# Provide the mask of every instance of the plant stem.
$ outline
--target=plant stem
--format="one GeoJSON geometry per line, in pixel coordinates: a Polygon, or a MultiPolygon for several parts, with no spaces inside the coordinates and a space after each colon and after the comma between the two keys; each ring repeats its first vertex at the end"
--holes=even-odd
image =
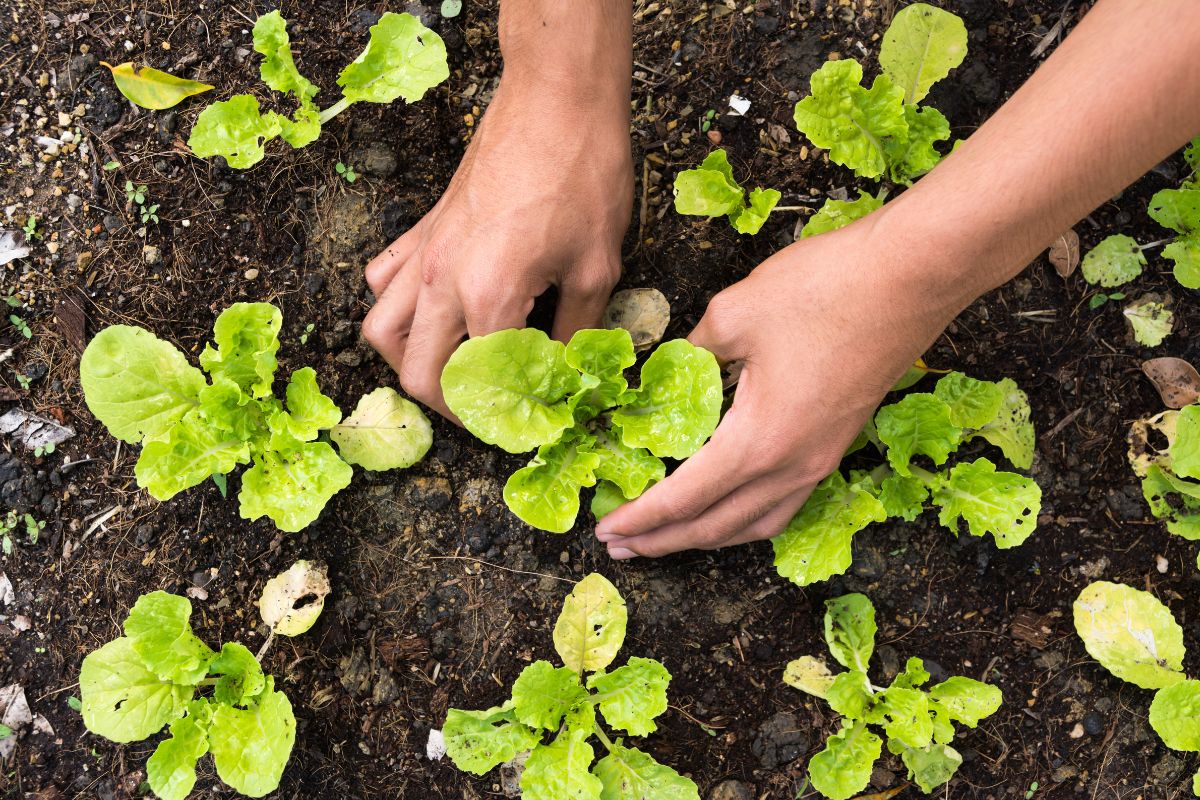
{"type": "Polygon", "coordinates": [[[607,751],[611,753],[613,749],[613,745],[599,725],[598,723],[595,727],[594,732],[597,737],[605,747],[607,751]]]}
{"type": "Polygon", "coordinates": [[[775,206],[771,211],[808,211],[812,210],[809,206],[775,206]]]}
{"type": "Polygon", "coordinates": [[[275,633],[272,629],[268,637],[260,648],[255,657],[257,661],[261,662],[263,657],[275,640],[275,633]]]}
{"type": "Polygon", "coordinates": [[[1143,251],[1157,247],[1174,241],[1175,236],[1170,238],[1162,239],[1139,246],[1139,250],[1143,251]]]}
{"type": "Polygon", "coordinates": [[[350,106],[352,102],[347,98],[343,98],[328,108],[319,112],[319,121],[322,125],[329,121],[350,106]]]}

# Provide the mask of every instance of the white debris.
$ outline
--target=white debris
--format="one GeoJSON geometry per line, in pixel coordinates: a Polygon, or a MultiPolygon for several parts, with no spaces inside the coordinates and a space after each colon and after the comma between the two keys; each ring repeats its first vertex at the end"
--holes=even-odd
{"type": "Polygon", "coordinates": [[[1155,558],[1157,571],[1161,574],[1165,574],[1168,572],[1169,564],[1168,560],[1164,557],[1157,554],[1155,558]]]}
{"type": "Polygon", "coordinates": [[[11,435],[27,449],[32,450],[50,445],[57,445],[75,436],[75,431],[72,427],[61,425],[54,421],[18,408],[14,408],[0,417],[0,433],[11,435]]]}
{"type": "Polygon", "coordinates": [[[9,605],[15,601],[15,594],[13,586],[10,580],[4,572],[0,572],[0,604],[9,605]]]}
{"type": "Polygon", "coordinates": [[[426,757],[432,761],[440,761],[446,754],[446,746],[442,730],[430,728],[429,734],[426,746],[426,757]]]}
{"type": "MultiPolygon", "coordinates": [[[[18,684],[12,684],[0,689],[0,723],[12,730],[14,734],[19,734],[25,727],[31,723],[33,718],[22,686],[18,684]]],[[[0,761],[5,761],[10,758],[16,747],[17,735],[13,735],[0,739],[0,761]]]]}
{"type": "Polygon", "coordinates": [[[11,230],[0,230],[0,267],[30,254],[30,249],[22,232],[11,230]]]}
{"type": "Polygon", "coordinates": [[[751,106],[751,101],[734,93],[728,100],[730,110],[728,114],[734,116],[743,116],[747,113],[751,106]]]}

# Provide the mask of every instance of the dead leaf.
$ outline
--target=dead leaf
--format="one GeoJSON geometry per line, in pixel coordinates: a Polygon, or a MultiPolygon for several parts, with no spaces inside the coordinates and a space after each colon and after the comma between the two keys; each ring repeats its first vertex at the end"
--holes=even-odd
{"type": "Polygon", "coordinates": [[[1079,237],[1073,229],[1069,229],[1058,237],[1049,249],[1048,257],[1050,262],[1061,277],[1065,278],[1069,276],[1078,268],[1080,261],[1080,244],[1079,237]]]}
{"type": "Polygon", "coordinates": [[[0,402],[5,401],[14,401],[19,399],[21,395],[14,389],[4,386],[0,386],[0,402]]]}
{"type": "Polygon", "coordinates": [[[0,571],[0,605],[8,605],[14,602],[15,598],[15,594],[13,586],[10,580],[4,572],[0,571]]]}
{"type": "Polygon", "coordinates": [[[11,262],[29,255],[30,249],[23,233],[11,230],[0,230],[0,267],[11,262]]]}
{"type": "Polygon", "coordinates": [[[1040,614],[1030,609],[1019,609],[1016,614],[1010,626],[1010,632],[1013,638],[1026,643],[1039,650],[1044,649],[1048,644],[1053,631],[1049,616],[1040,614]]]}
{"type": "MultiPolygon", "coordinates": [[[[12,684],[0,689],[0,723],[12,730],[15,734],[19,734],[31,723],[33,718],[23,688],[20,684],[12,684]]],[[[18,735],[9,735],[0,740],[0,761],[7,761],[15,751],[18,735]]]]}
{"type": "Polygon", "coordinates": [[[266,582],[258,604],[261,618],[277,634],[296,637],[310,629],[322,611],[325,598],[331,590],[327,575],[326,567],[322,564],[301,560],[296,562],[286,571],[266,582]]]}
{"type": "Polygon", "coordinates": [[[1164,404],[1169,408],[1180,409],[1197,401],[1200,397],[1200,372],[1188,362],[1182,359],[1171,357],[1161,357],[1144,361],[1141,366],[1142,370],[1158,391],[1164,404]]]}
{"type": "Polygon", "coordinates": [[[13,408],[0,417],[0,433],[11,435],[28,450],[33,450],[51,445],[57,445],[75,436],[75,431],[72,427],[61,425],[54,421],[25,411],[19,408],[13,408]]]}
{"type": "Polygon", "coordinates": [[[613,296],[604,314],[604,326],[609,329],[622,328],[629,332],[636,350],[644,350],[659,342],[663,336],[670,320],[670,306],[665,296],[656,289],[650,288],[624,289],[613,296]]]}

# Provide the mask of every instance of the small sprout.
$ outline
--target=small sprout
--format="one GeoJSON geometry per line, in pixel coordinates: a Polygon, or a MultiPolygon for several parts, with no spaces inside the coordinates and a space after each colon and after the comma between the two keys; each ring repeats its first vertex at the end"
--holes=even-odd
{"type": "Polygon", "coordinates": [[[120,163],[114,160],[110,160],[103,165],[103,169],[106,171],[112,171],[117,169],[121,166],[120,163]]]}
{"type": "Polygon", "coordinates": [[[357,180],[358,176],[353,167],[354,166],[347,165],[340,161],[336,163],[335,168],[336,172],[344,178],[347,183],[353,183],[357,180]]]}
{"type": "Polygon", "coordinates": [[[308,339],[315,329],[315,323],[308,323],[299,337],[299,342],[303,345],[307,344],[308,339]]]}
{"type": "Polygon", "coordinates": [[[10,314],[8,318],[10,322],[21,334],[25,339],[32,339],[32,331],[30,327],[22,318],[15,314],[10,314]]]}
{"type": "Polygon", "coordinates": [[[28,242],[34,239],[42,240],[43,235],[37,231],[37,219],[35,215],[30,215],[22,229],[28,242]]]}
{"type": "Polygon", "coordinates": [[[1025,794],[1025,800],[1031,800],[1039,788],[1039,784],[1037,781],[1033,781],[1030,785],[1028,790],[1025,794]]]}
{"type": "Polygon", "coordinates": [[[16,379],[23,390],[28,391],[31,385],[32,381],[28,376],[22,373],[13,373],[16,379]]]}
{"type": "Polygon", "coordinates": [[[30,514],[23,514],[23,520],[30,543],[36,545],[41,531],[45,528],[46,522],[37,520],[30,514]]]}
{"type": "Polygon", "coordinates": [[[301,560],[296,562],[286,571],[267,582],[258,603],[261,618],[270,628],[273,635],[297,636],[309,630],[319,617],[330,589],[326,568],[320,564],[301,560]]]}
{"type": "Polygon", "coordinates": [[[1098,292],[1090,298],[1088,306],[1091,310],[1095,310],[1103,306],[1110,301],[1124,300],[1126,296],[1124,292],[1116,292],[1108,293],[1098,292]]]}
{"type": "Polygon", "coordinates": [[[66,702],[71,709],[77,712],[82,711],[82,702],[77,696],[72,695],[68,697],[66,702]]]}
{"type": "Polygon", "coordinates": [[[56,446],[52,441],[45,444],[35,447],[33,453],[35,457],[39,458],[53,454],[55,452],[56,446]]]}

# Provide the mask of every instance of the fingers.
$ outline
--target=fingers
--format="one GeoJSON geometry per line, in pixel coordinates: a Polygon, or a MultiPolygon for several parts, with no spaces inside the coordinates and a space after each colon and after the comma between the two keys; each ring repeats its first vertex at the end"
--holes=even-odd
{"type": "Polygon", "coordinates": [[[389,245],[365,266],[364,275],[370,289],[377,299],[381,299],[387,288],[403,266],[417,250],[421,242],[421,223],[419,222],[389,245]]]}
{"type": "Polygon", "coordinates": [[[400,371],[422,284],[418,261],[413,259],[392,278],[364,320],[362,326],[362,337],[381,354],[394,371],[400,371]]]}
{"type": "Polygon", "coordinates": [[[804,504],[811,494],[813,487],[805,487],[786,498],[772,511],[765,515],[742,532],[735,535],[721,546],[732,546],[772,538],[780,534],[804,504]]]}
{"type": "Polygon", "coordinates": [[[602,318],[612,290],[620,276],[620,264],[618,260],[606,258],[595,268],[587,268],[582,264],[565,278],[560,286],[560,295],[552,332],[553,338],[566,343],[577,330],[601,327],[602,318]]]}
{"type": "Polygon", "coordinates": [[[401,384],[407,393],[448,418],[455,419],[443,399],[440,384],[442,368],[467,333],[461,311],[456,304],[441,296],[426,292],[421,296],[414,315],[411,328],[398,370],[401,384]]]}

